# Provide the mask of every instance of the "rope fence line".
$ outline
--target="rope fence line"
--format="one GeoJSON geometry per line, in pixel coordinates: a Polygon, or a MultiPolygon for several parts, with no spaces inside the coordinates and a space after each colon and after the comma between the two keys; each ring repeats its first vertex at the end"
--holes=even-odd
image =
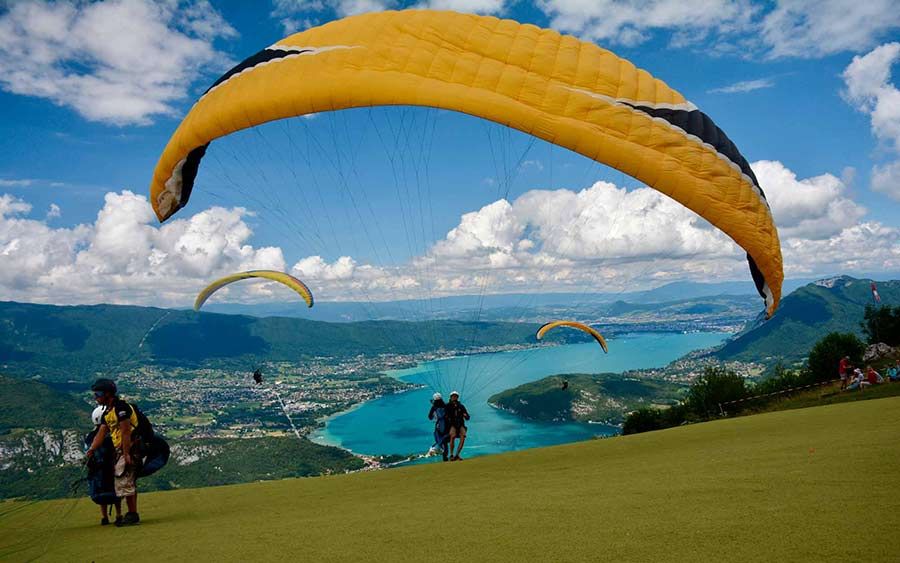
{"type": "Polygon", "coordinates": [[[840,381],[840,379],[834,379],[802,386],[798,386],[770,393],[752,396],[730,401],[719,403],[720,414],[725,415],[725,411],[723,407],[726,406],[763,398],[771,397],[784,394],[826,385],[830,385],[840,381]]]}

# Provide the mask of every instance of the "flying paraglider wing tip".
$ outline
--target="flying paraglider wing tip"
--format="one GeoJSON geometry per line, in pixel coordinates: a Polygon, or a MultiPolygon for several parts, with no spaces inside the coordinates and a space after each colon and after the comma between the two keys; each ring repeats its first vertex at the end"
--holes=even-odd
{"type": "Polygon", "coordinates": [[[307,286],[303,282],[291,275],[283,272],[271,270],[252,270],[229,275],[219,279],[211,283],[202,290],[195,301],[194,310],[198,312],[208,298],[221,288],[240,280],[252,278],[259,278],[266,279],[277,282],[293,290],[300,295],[310,309],[313,305],[313,295],[307,286]]]}
{"type": "Polygon", "coordinates": [[[601,347],[605,353],[608,353],[608,346],[603,336],[595,329],[586,324],[575,321],[569,321],[557,320],[546,323],[539,328],[536,334],[536,338],[540,340],[546,332],[560,326],[564,326],[574,328],[586,333],[593,337],[601,347]]]}

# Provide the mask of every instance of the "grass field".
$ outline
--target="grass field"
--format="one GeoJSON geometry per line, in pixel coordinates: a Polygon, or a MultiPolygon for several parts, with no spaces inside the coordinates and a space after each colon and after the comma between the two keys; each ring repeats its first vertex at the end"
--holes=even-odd
{"type": "Polygon", "coordinates": [[[0,504],[0,560],[101,561],[124,556],[127,560],[278,561],[293,559],[313,561],[423,561],[448,558],[475,561],[897,561],[900,548],[900,398],[887,398],[735,418],[644,434],[480,458],[457,463],[410,467],[371,473],[155,493],[141,496],[142,525],[130,529],[100,528],[96,507],[87,499],[0,504]]]}

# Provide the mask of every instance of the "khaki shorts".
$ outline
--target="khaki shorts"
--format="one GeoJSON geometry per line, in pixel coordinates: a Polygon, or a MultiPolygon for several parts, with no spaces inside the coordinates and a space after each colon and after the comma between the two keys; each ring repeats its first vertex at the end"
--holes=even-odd
{"type": "Polygon", "coordinates": [[[467,434],[467,430],[466,426],[462,426],[458,428],[451,426],[449,432],[449,437],[452,439],[459,437],[460,438],[465,438],[467,434]]]}
{"type": "Polygon", "coordinates": [[[116,496],[122,498],[136,494],[136,468],[133,464],[129,466],[126,465],[125,458],[121,451],[117,451],[117,457],[115,466],[114,483],[114,487],[116,496]]]}

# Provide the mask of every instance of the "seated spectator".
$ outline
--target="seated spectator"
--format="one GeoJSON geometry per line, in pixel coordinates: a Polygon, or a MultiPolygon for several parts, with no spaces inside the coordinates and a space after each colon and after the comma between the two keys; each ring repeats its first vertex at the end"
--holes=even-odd
{"type": "Polygon", "coordinates": [[[850,381],[850,384],[846,388],[846,390],[861,390],[870,385],[862,371],[857,367],[853,372],[853,376],[850,381]]]}
{"type": "Polygon", "coordinates": [[[871,385],[879,384],[884,382],[883,377],[875,370],[870,366],[872,365],[867,365],[866,372],[866,381],[871,385]]]}
{"type": "Polygon", "coordinates": [[[894,382],[895,381],[900,381],[900,360],[897,360],[896,364],[887,369],[887,375],[890,381],[894,382]]]}

